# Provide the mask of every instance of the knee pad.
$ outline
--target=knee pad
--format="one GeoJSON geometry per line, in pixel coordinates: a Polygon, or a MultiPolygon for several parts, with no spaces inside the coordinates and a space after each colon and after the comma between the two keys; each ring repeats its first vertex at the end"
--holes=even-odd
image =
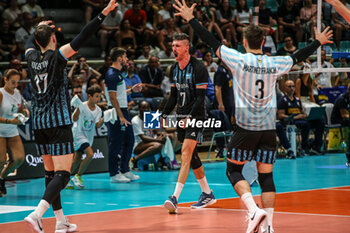
{"type": "Polygon", "coordinates": [[[276,192],[275,185],[274,186],[273,176],[272,172],[270,173],[258,173],[258,179],[260,186],[262,190],[262,192],[276,192]]]}
{"type": "Polygon", "coordinates": [[[54,177],[55,174],[54,171],[46,171],[45,169],[45,187],[47,187],[47,186],[51,181],[54,177]]]}
{"type": "Polygon", "coordinates": [[[55,174],[55,178],[56,178],[58,182],[57,181],[57,185],[60,190],[64,189],[68,182],[69,182],[70,178],[70,173],[66,171],[56,171],[55,174]]]}
{"type": "Polygon", "coordinates": [[[242,171],[244,164],[241,165],[232,163],[231,162],[227,162],[227,165],[226,174],[229,180],[233,186],[234,187],[236,183],[242,180],[245,180],[242,174],[242,171]]]}
{"type": "Polygon", "coordinates": [[[196,146],[195,148],[192,155],[191,164],[191,168],[194,170],[200,168],[202,165],[201,161],[198,155],[197,148],[196,146]]]}

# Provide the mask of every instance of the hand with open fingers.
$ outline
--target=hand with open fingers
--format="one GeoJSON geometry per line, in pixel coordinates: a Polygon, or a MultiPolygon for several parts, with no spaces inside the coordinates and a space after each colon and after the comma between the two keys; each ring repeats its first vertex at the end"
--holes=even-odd
{"type": "Polygon", "coordinates": [[[139,84],[134,84],[136,85],[132,86],[132,91],[136,93],[143,91],[142,90],[142,83],[137,83],[139,84]]]}
{"type": "Polygon", "coordinates": [[[333,35],[333,31],[329,29],[331,28],[328,26],[322,33],[318,33],[316,27],[314,27],[315,34],[315,38],[321,43],[321,45],[327,44],[331,44],[334,42],[330,40],[329,40],[333,35]]]}
{"type": "Polygon", "coordinates": [[[174,15],[176,16],[180,16],[186,20],[188,23],[193,17],[194,19],[193,11],[197,4],[195,3],[190,7],[188,7],[185,0],[182,0],[182,2],[178,1],[180,0],[175,0],[176,4],[173,4],[173,7],[179,12],[174,15]]]}
{"type": "Polygon", "coordinates": [[[112,11],[118,6],[118,2],[115,1],[117,0],[110,0],[107,6],[104,8],[103,13],[106,12],[107,14],[112,11]]]}
{"type": "Polygon", "coordinates": [[[120,118],[120,123],[121,125],[125,125],[127,127],[129,127],[127,126],[132,124],[127,120],[127,119],[123,117],[124,118],[120,118]]]}

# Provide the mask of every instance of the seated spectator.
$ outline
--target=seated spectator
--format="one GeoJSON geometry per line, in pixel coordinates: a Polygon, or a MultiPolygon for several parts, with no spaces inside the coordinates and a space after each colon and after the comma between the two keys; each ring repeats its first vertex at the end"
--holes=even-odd
{"type": "Polygon", "coordinates": [[[170,0],[163,0],[163,9],[159,10],[158,13],[158,25],[160,28],[165,27],[166,27],[167,23],[167,22],[170,18],[174,18],[174,15],[172,11],[172,1],[170,0]]]}
{"type": "MultiPolygon", "coordinates": [[[[339,82],[334,84],[336,85],[334,86],[347,86],[349,84],[350,80],[348,79],[350,76],[350,72],[343,72],[339,73],[339,80],[338,78],[339,82]]],[[[340,58],[340,68],[346,68],[350,67],[346,58],[340,58]]]]}
{"type": "Polygon", "coordinates": [[[171,40],[176,33],[181,33],[181,30],[177,27],[176,27],[174,18],[170,18],[166,20],[166,22],[165,26],[158,34],[158,42],[161,49],[161,50],[165,51],[166,49],[165,42],[171,40]]]}
{"type": "Polygon", "coordinates": [[[105,57],[106,56],[106,52],[108,48],[108,42],[111,38],[115,37],[115,33],[119,30],[120,27],[119,27],[122,20],[123,16],[120,10],[118,10],[118,7],[112,11],[108,14],[101,25],[101,27],[98,32],[98,35],[100,38],[101,52],[102,50],[101,57],[105,57]]]}
{"type": "MultiPolygon", "coordinates": [[[[157,12],[157,8],[154,4],[152,0],[148,0],[144,1],[144,4],[142,8],[146,13],[147,18],[145,30],[148,32],[151,38],[156,38],[157,36],[158,30],[157,26],[158,22],[157,12]]],[[[153,39],[152,40],[153,42],[153,39]]]]}
{"type": "Polygon", "coordinates": [[[132,8],[126,11],[123,18],[129,20],[131,26],[131,30],[133,30],[140,45],[144,43],[149,44],[150,44],[149,37],[148,33],[145,30],[147,20],[147,16],[145,11],[141,9],[143,3],[139,0],[133,0],[133,4],[132,8]]]}
{"type": "Polygon", "coordinates": [[[163,94],[161,88],[160,88],[164,75],[163,71],[159,68],[160,64],[159,62],[159,58],[155,56],[151,56],[149,60],[147,65],[142,68],[139,74],[140,77],[142,81],[142,92],[144,97],[163,97],[163,94]]]}
{"type": "Polygon", "coordinates": [[[26,12],[21,16],[23,17],[22,26],[17,30],[15,35],[16,45],[17,45],[19,50],[22,55],[23,59],[24,58],[25,44],[27,40],[30,36],[35,30],[33,26],[33,16],[30,14],[26,12]]]}
{"type": "Polygon", "coordinates": [[[2,19],[0,27],[0,53],[4,58],[11,59],[14,57],[17,57],[18,53],[18,50],[16,45],[15,38],[14,34],[10,31],[10,26],[8,20],[4,19],[2,19]]]}
{"type": "MultiPolygon", "coordinates": [[[[335,34],[335,41],[338,49],[340,49],[340,42],[344,33],[348,32],[350,29],[350,24],[334,9],[336,8],[332,8],[332,20],[334,25],[333,26],[335,34]]],[[[349,10],[350,8],[350,3],[349,3],[345,0],[340,0],[349,10]]]]}
{"type": "MultiPolygon", "coordinates": [[[[331,115],[331,123],[334,124],[340,124],[344,127],[350,127],[350,117],[349,113],[350,99],[350,85],[348,85],[347,92],[342,94],[336,99],[331,115]]],[[[346,153],[347,161],[346,166],[350,168],[350,135],[348,135],[347,151],[346,153]]]]}
{"type": "MultiPolygon", "coordinates": [[[[310,74],[306,73],[302,74],[300,74],[296,81],[296,92],[295,90],[296,95],[304,104],[308,102],[316,103],[313,93],[314,85],[314,83],[312,79],[310,74]]],[[[305,66],[307,69],[309,69],[312,67],[306,62],[300,62],[295,65],[298,65],[300,68],[300,70],[303,70],[305,66]]]]}
{"type": "Polygon", "coordinates": [[[234,26],[235,24],[235,17],[234,12],[231,6],[230,5],[230,0],[223,0],[222,4],[219,5],[219,9],[216,12],[216,17],[219,24],[221,30],[225,36],[226,40],[230,43],[235,45],[238,41],[236,31],[234,26]]]}
{"type": "Polygon", "coordinates": [[[11,27],[15,30],[17,30],[21,25],[22,16],[22,12],[19,8],[17,1],[18,0],[11,0],[9,4],[9,8],[5,9],[5,10],[2,15],[2,19],[3,18],[8,20],[11,27]]]}
{"type": "Polygon", "coordinates": [[[272,28],[273,26],[277,26],[277,21],[273,18],[273,14],[271,11],[271,9],[266,7],[266,0],[259,0],[259,26],[263,28],[266,36],[269,35],[274,35],[275,42],[278,43],[279,43],[278,32],[272,28]]]}
{"type": "Polygon", "coordinates": [[[276,132],[279,138],[282,145],[287,151],[287,158],[295,159],[295,155],[287,138],[286,133],[284,127],[289,123],[295,124],[297,128],[301,129],[302,144],[301,142],[302,150],[299,154],[308,154],[310,150],[309,141],[309,136],[310,128],[314,128],[315,139],[311,148],[311,152],[317,154],[321,154],[322,142],[323,133],[325,124],[324,124],[323,120],[317,120],[307,121],[307,114],[305,114],[303,108],[302,103],[299,98],[295,96],[295,83],[291,80],[287,80],[285,83],[285,94],[278,103],[278,118],[280,121],[276,123],[276,132]]]}
{"type": "MultiPolygon", "coordinates": [[[[150,56],[150,53],[151,49],[150,45],[144,44],[142,50],[142,54],[136,59],[139,60],[149,60],[150,56]]],[[[138,73],[145,65],[144,63],[140,63],[136,66],[137,68],[138,73]]]]}
{"type": "Polygon", "coordinates": [[[101,79],[105,80],[105,75],[108,70],[112,64],[111,56],[110,55],[106,55],[104,59],[104,64],[96,70],[101,74],[100,80],[101,79]]]}
{"type": "Polygon", "coordinates": [[[215,9],[210,7],[209,2],[209,0],[202,0],[202,5],[199,11],[197,11],[197,18],[209,32],[212,32],[214,30],[219,37],[220,39],[220,41],[224,41],[225,39],[221,30],[219,26],[216,22],[215,17],[215,9]]]}
{"type": "Polygon", "coordinates": [[[282,56],[291,55],[297,51],[298,50],[296,46],[294,45],[294,41],[291,35],[285,35],[283,39],[285,45],[279,49],[278,50],[276,54],[277,55],[282,56]]]}
{"type": "Polygon", "coordinates": [[[304,32],[311,36],[312,40],[313,40],[315,36],[314,33],[314,27],[316,26],[317,20],[317,4],[313,4],[312,1],[313,0],[305,0],[304,3],[304,7],[301,8],[300,13],[300,18],[302,25],[303,29],[303,33],[304,32]]]}
{"type": "MultiPolygon", "coordinates": [[[[122,74],[124,79],[125,83],[127,89],[132,88],[135,84],[142,83],[140,78],[138,74],[134,73],[135,69],[135,65],[133,60],[128,60],[127,65],[127,71],[122,74]]],[[[135,98],[139,98],[137,97],[143,98],[142,93],[140,92],[136,93],[132,92],[130,96],[134,99],[135,98]]]]}
{"type": "Polygon", "coordinates": [[[253,18],[251,8],[250,10],[248,6],[246,0],[238,0],[236,5],[236,9],[234,11],[236,26],[236,30],[239,34],[240,32],[241,37],[240,41],[242,41],[243,35],[243,31],[245,27],[252,23],[253,18]]]}
{"type": "Polygon", "coordinates": [[[136,38],[134,31],[132,30],[131,29],[129,20],[124,18],[121,22],[120,31],[117,32],[116,36],[117,46],[120,47],[124,48],[127,52],[128,53],[128,57],[130,57],[133,55],[135,55],[137,47],[136,38]]]}
{"type": "MultiPolygon", "coordinates": [[[[325,88],[332,87],[332,78],[335,80],[334,83],[338,83],[339,81],[339,74],[336,72],[323,72],[321,73],[316,73],[315,76],[314,80],[315,82],[315,86],[319,91],[321,88],[325,88]]],[[[322,50],[321,53],[321,64],[322,68],[334,68],[334,67],[330,62],[326,61],[326,54],[325,50],[322,50]]],[[[313,62],[311,66],[313,68],[317,67],[317,62],[313,62]]]]}
{"type": "Polygon", "coordinates": [[[27,4],[26,4],[22,6],[22,10],[23,14],[25,12],[32,14],[34,22],[35,23],[37,23],[43,20],[44,18],[44,13],[41,7],[37,4],[37,0],[27,0],[27,4]]]}
{"type": "Polygon", "coordinates": [[[143,122],[144,112],[150,111],[150,106],[148,102],[142,101],[139,105],[139,114],[131,119],[135,139],[133,152],[136,156],[131,159],[133,165],[133,169],[137,169],[137,162],[141,159],[149,157],[161,153],[162,149],[166,142],[167,138],[167,132],[162,132],[158,130],[143,130],[143,122]]]}
{"type": "Polygon", "coordinates": [[[291,35],[296,35],[296,39],[298,44],[302,39],[302,29],[300,21],[300,12],[298,8],[294,5],[294,0],[285,0],[282,5],[278,8],[278,14],[277,12],[279,27],[279,34],[280,42],[284,36],[285,32],[291,35]]]}
{"type": "MultiPolygon", "coordinates": [[[[172,42],[173,41],[169,40],[165,42],[165,44],[166,50],[164,51],[165,50],[160,51],[158,55],[159,59],[174,59],[174,55],[172,49],[172,42]]],[[[168,66],[174,64],[171,62],[165,62],[161,64],[161,68],[162,68],[166,69],[168,66]]]]}
{"type": "Polygon", "coordinates": [[[101,12],[104,6],[104,0],[84,0],[82,1],[83,5],[85,22],[86,25],[89,21],[90,23],[91,18],[95,17],[99,12],[101,12]]]}
{"type": "Polygon", "coordinates": [[[213,61],[212,52],[209,50],[207,51],[203,54],[203,62],[207,69],[209,73],[216,72],[218,67],[217,63],[216,63],[213,61]]]}
{"type": "Polygon", "coordinates": [[[96,70],[89,66],[86,61],[86,58],[82,56],[78,56],[77,59],[77,61],[70,70],[68,74],[68,78],[71,79],[75,75],[80,75],[84,78],[84,82],[83,87],[82,85],[84,92],[86,89],[87,81],[91,76],[95,76],[98,80],[101,76],[101,74],[96,70]]]}

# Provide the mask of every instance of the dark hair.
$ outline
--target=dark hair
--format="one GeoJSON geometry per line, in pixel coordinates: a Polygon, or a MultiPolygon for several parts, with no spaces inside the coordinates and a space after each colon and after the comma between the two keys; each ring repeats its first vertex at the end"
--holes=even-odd
{"type": "Polygon", "coordinates": [[[236,3],[237,3],[236,6],[237,11],[240,13],[244,10],[245,12],[249,12],[249,8],[247,4],[247,0],[245,0],[245,4],[242,9],[241,5],[240,7],[239,0],[237,0],[236,3]]]}
{"type": "Polygon", "coordinates": [[[173,35],[173,40],[188,40],[190,43],[190,39],[188,35],[184,33],[175,33],[174,37],[173,35]]]}
{"type": "Polygon", "coordinates": [[[119,57],[122,57],[125,53],[126,55],[126,50],[122,48],[117,47],[113,48],[110,52],[111,59],[113,62],[117,61],[118,56],[119,57]]]}
{"type": "Polygon", "coordinates": [[[50,39],[52,35],[55,31],[54,29],[47,25],[41,25],[37,27],[34,33],[35,37],[35,39],[39,44],[41,47],[46,48],[50,41],[50,39]]]}
{"type": "Polygon", "coordinates": [[[72,86],[72,90],[75,88],[82,88],[82,86],[77,84],[72,86]]]}
{"type": "Polygon", "coordinates": [[[11,78],[12,76],[17,75],[21,76],[21,75],[18,70],[14,69],[8,69],[4,74],[4,78],[8,79],[7,80],[11,78]]]}
{"type": "Polygon", "coordinates": [[[92,96],[96,93],[100,93],[102,92],[101,88],[97,85],[93,85],[87,89],[86,93],[91,96],[92,96]]]}
{"type": "Polygon", "coordinates": [[[244,37],[247,41],[250,49],[261,49],[261,46],[264,39],[264,32],[261,27],[257,26],[253,24],[251,24],[245,28],[244,29],[244,37]]]}
{"type": "Polygon", "coordinates": [[[224,5],[223,2],[223,0],[221,5],[220,3],[219,10],[221,14],[224,19],[231,20],[232,16],[233,16],[232,12],[232,8],[229,1],[229,8],[226,12],[223,6],[224,5]]]}

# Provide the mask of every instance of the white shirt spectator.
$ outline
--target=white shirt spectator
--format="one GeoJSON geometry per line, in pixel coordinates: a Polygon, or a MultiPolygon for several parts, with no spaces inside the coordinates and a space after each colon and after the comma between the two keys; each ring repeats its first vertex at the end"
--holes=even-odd
{"type": "Polygon", "coordinates": [[[123,15],[121,11],[119,10],[118,9],[114,17],[110,14],[107,15],[102,24],[108,26],[115,26],[120,24],[123,18],[123,15]]]}
{"type": "Polygon", "coordinates": [[[20,43],[24,45],[26,41],[35,30],[33,27],[29,30],[31,31],[27,31],[24,27],[20,27],[16,32],[15,36],[17,44],[18,43],[20,43]]]}
{"type": "MultiPolygon", "coordinates": [[[[323,73],[319,73],[321,74],[316,77],[317,84],[323,87],[324,88],[328,88],[332,87],[331,80],[332,77],[334,77],[338,76],[338,73],[336,72],[325,72],[323,73]]],[[[334,66],[330,63],[326,61],[325,60],[321,68],[334,68],[334,66]]],[[[312,63],[312,68],[316,68],[317,66],[317,62],[313,62],[315,63],[312,63]]]]}
{"type": "Polygon", "coordinates": [[[22,12],[27,12],[31,14],[35,18],[40,17],[44,17],[44,13],[41,7],[38,5],[37,4],[33,7],[32,8],[29,4],[25,4],[22,8],[22,12]]]}
{"type": "Polygon", "coordinates": [[[158,12],[158,13],[162,18],[163,21],[167,20],[171,18],[170,12],[163,9],[158,12]]]}
{"type": "Polygon", "coordinates": [[[139,135],[145,135],[153,138],[154,136],[153,130],[151,129],[144,129],[143,126],[143,120],[138,116],[140,115],[137,115],[133,117],[131,121],[133,129],[134,135],[134,145],[133,150],[141,141],[142,143],[142,140],[139,135]]]}
{"type": "Polygon", "coordinates": [[[248,12],[244,11],[243,10],[240,14],[237,10],[237,9],[234,10],[234,14],[235,16],[237,15],[240,21],[240,23],[246,24],[250,24],[249,18],[250,20],[250,15],[252,15],[252,12],[250,8],[248,12]]]}
{"type": "Polygon", "coordinates": [[[9,21],[10,25],[12,25],[17,28],[19,28],[21,26],[19,21],[15,22],[15,21],[22,12],[20,9],[13,10],[9,8],[7,8],[3,13],[2,18],[7,19],[9,21]]]}

